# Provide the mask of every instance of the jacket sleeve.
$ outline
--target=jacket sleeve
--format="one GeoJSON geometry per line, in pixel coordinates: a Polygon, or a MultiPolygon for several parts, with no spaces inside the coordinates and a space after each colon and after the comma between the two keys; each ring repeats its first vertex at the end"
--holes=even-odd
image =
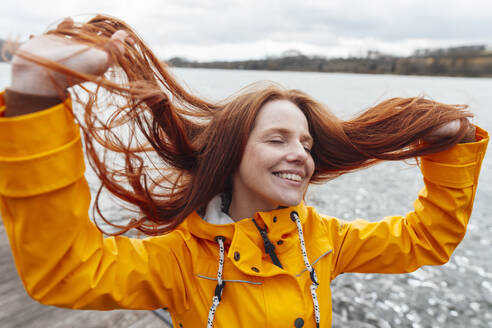
{"type": "Polygon", "coordinates": [[[358,219],[347,223],[333,218],[325,220],[333,241],[335,261],[332,274],[332,278],[343,272],[378,273],[400,273],[411,272],[424,265],[437,265],[446,263],[454,250],[463,238],[471,213],[481,165],[488,142],[488,133],[477,127],[476,142],[457,145],[446,151],[421,158],[421,167],[425,187],[420,191],[417,199],[414,203],[414,210],[405,216],[387,217],[377,223],[358,219]]]}
{"type": "Polygon", "coordinates": [[[176,233],[143,240],[124,237],[113,237],[105,238],[88,217],[90,202],[89,188],[84,177],[84,158],[78,126],[73,121],[70,99],[52,108],[35,113],[11,118],[1,118],[3,99],[0,92],[0,209],[18,272],[27,292],[36,300],[45,304],[65,307],[103,310],[119,308],[136,309],[153,309],[163,307],[178,310],[184,306],[184,283],[181,273],[185,264],[173,249],[180,249],[180,239],[176,233]]]}

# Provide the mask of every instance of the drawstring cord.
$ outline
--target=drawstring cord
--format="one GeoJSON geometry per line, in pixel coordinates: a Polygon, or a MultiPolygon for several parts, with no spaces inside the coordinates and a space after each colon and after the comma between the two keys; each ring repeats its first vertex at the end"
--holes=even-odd
{"type": "Polygon", "coordinates": [[[320,316],[319,305],[316,291],[319,285],[316,274],[314,269],[309,262],[306,249],[302,228],[298,213],[294,211],[290,215],[292,220],[296,223],[300,242],[301,250],[304,262],[306,269],[310,272],[310,276],[312,281],[310,288],[314,311],[316,323],[316,327],[319,327],[320,321],[320,316]]]}
{"type": "Polygon", "coordinates": [[[283,267],[278,257],[275,252],[275,247],[268,237],[267,233],[267,229],[266,227],[262,229],[258,224],[254,218],[251,220],[253,221],[261,236],[264,242],[264,244],[265,252],[269,255],[272,260],[273,264],[283,269],[283,267]]]}
{"type": "Polygon", "coordinates": [[[225,281],[222,280],[222,276],[224,260],[224,243],[225,237],[221,236],[214,237],[219,245],[219,264],[217,276],[217,285],[215,291],[215,295],[213,296],[211,308],[210,307],[207,323],[207,328],[212,328],[214,316],[217,308],[221,300],[224,286],[225,286],[225,281]]]}
{"type": "MultiPolygon", "coordinates": [[[[311,294],[314,310],[315,319],[317,328],[319,328],[320,322],[320,316],[319,305],[317,295],[318,282],[316,272],[309,262],[306,249],[302,228],[302,225],[297,212],[293,211],[290,216],[291,218],[296,224],[298,232],[302,255],[306,268],[310,273],[312,283],[310,287],[311,294]]],[[[210,307],[207,323],[207,328],[213,328],[213,322],[216,310],[221,301],[223,290],[225,283],[222,279],[224,260],[224,255],[225,251],[224,246],[225,237],[221,236],[217,236],[215,239],[219,245],[219,264],[217,276],[217,284],[213,298],[211,308],[210,307]]]]}

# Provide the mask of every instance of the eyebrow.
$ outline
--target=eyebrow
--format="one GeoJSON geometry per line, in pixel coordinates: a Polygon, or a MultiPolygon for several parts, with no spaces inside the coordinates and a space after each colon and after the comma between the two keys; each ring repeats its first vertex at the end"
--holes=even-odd
{"type": "MultiPolygon", "coordinates": [[[[291,131],[285,128],[270,128],[265,131],[265,134],[275,133],[279,133],[284,135],[291,134],[291,131]]],[[[301,138],[304,141],[308,141],[312,144],[314,141],[314,140],[310,134],[306,134],[308,135],[302,135],[301,138]]]]}

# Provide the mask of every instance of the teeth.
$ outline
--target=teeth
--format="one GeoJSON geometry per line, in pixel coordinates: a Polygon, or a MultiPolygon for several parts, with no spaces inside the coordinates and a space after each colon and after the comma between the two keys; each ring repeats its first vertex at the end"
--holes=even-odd
{"type": "Polygon", "coordinates": [[[300,175],[289,173],[275,173],[273,174],[281,178],[294,181],[301,181],[302,179],[300,175]]]}

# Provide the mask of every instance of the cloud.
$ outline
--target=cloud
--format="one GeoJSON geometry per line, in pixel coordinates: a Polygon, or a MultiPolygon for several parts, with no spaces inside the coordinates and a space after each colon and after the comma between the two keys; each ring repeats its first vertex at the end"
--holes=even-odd
{"type": "Polygon", "coordinates": [[[306,0],[302,2],[291,0],[273,0],[269,1],[249,0],[192,0],[170,1],[149,0],[144,3],[135,0],[79,1],[44,1],[40,3],[33,1],[10,1],[0,16],[0,38],[17,33],[26,36],[30,34],[43,32],[49,24],[63,17],[79,13],[91,13],[104,12],[121,18],[129,23],[149,44],[160,52],[198,58],[202,52],[208,58],[235,58],[267,55],[277,46],[280,51],[291,46],[299,46],[304,53],[316,53],[328,55],[340,55],[371,49],[390,50],[394,53],[408,53],[420,46],[426,47],[478,43],[489,43],[491,39],[492,21],[488,16],[492,9],[492,1],[425,0],[362,1],[358,0],[335,1],[321,0],[306,0]]]}

